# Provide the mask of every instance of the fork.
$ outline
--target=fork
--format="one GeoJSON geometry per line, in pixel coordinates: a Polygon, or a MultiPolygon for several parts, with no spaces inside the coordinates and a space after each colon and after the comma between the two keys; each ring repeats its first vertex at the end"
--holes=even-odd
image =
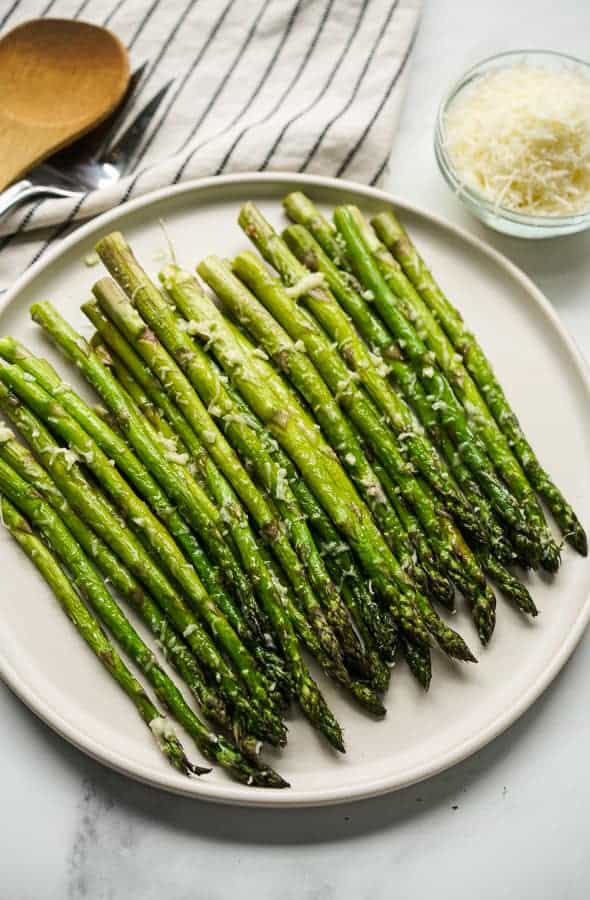
{"type": "Polygon", "coordinates": [[[117,182],[125,175],[135,152],[173,81],[168,81],[145,106],[113,145],[109,146],[130,104],[147,64],[145,61],[131,76],[126,93],[118,108],[100,125],[71,145],[55,154],[31,171],[26,179],[21,179],[0,194],[0,216],[30,199],[38,197],[77,197],[85,192],[95,190],[117,182]]]}

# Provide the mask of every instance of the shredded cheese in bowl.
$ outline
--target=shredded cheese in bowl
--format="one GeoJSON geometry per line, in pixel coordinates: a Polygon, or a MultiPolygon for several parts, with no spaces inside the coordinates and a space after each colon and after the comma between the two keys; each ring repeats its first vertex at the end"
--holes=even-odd
{"type": "Polygon", "coordinates": [[[552,71],[539,66],[523,64],[490,72],[477,79],[450,104],[445,117],[445,135],[447,150],[457,173],[465,184],[479,191],[494,204],[534,215],[570,215],[590,209],[590,78],[576,71],[552,71]]]}
{"type": "Polygon", "coordinates": [[[436,138],[437,160],[446,179],[466,205],[485,222],[500,230],[525,236],[547,236],[579,230],[590,225],[590,64],[548,51],[512,51],[484,61],[468,72],[447,98],[439,114],[436,138]]]}

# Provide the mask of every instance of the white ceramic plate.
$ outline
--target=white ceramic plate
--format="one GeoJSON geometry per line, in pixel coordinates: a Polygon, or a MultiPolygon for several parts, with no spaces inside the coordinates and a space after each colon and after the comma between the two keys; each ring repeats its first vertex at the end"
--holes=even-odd
{"type": "MultiPolygon", "coordinates": [[[[481,658],[478,666],[451,666],[437,654],[430,694],[423,695],[403,665],[394,673],[387,701],[389,715],[381,724],[371,721],[321,679],[327,698],[345,729],[347,752],[343,758],[330,751],[298,715],[291,722],[288,749],[270,760],[292,784],[291,790],[267,791],[235,785],[219,768],[200,780],[183,778],[166,765],[131,706],[73,631],[47,588],[4,531],[0,535],[0,566],[3,576],[0,624],[0,672],[8,684],[35,713],[76,746],[108,765],[135,778],[181,794],[248,805],[287,806],[328,804],[381,794],[434,775],[480,749],[519,717],[550,683],[573,650],[590,616],[590,565],[567,548],[556,582],[532,576],[529,583],[542,614],[529,624],[499,597],[497,628],[490,649],[480,650],[469,616],[463,610],[453,621],[481,658]]],[[[509,262],[477,240],[423,212],[397,202],[398,209],[420,248],[483,342],[536,450],[587,526],[590,522],[590,468],[587,462],[590,433],[589,382],[583,364],[549,304],[531,282],[509,262]]],[[[395,201],[383,192],[329,179],[291,176],[253,175],[212,179],[161,191],[111,211],[81,228],[33,267],[7,297],[0,312],[0,333],[12,334],[52,359],[71,382],[76,376],[30,322],[27,311],[32,302],[50,298],[72,323],[91,333],[79,307],[102,270],[82,264],[100,235],[121,228],[148,270],[156,273],[167,245],[158,219],[164,219],[181,264],[191,267],[208,252],[229,256],[248,245],[235,221],[240,204],[251,198],[276,224],[282,223],[281,196],[296,188],[306,189],[321,206],[353,201],[369,213],[395,201]]],[[[198,756],[184,736],[189,755],[198,756]]]]}

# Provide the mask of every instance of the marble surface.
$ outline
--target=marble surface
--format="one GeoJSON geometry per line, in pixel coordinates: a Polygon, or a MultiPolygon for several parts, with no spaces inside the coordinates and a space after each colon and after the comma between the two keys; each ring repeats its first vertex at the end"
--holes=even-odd
{"type": "MultiPolygon", "coordinates": [[[[304,900],[414,898],[505,900],[581,900],[590,894],[590,863],[587,850],[587,811],[590,806],[588,684],[590,677],[590,639],[588,634],[551,688],[514,727],[473,758],[432,780],[386,798],[323,810],[251,811],[203,804],[161,794],[109,772],[56,737],[0,685],[0,718],[3,734],[0,768],[0,900],[129,900],[253,898],[257,900],[304,900]]],[[[437,175],[431,145],[432,127],[441,92],[470,64],[497,50],[529,46],[551,47],[585,55],[590,15],[587,0],[497,0],[493,4],[461,0],[426,0],[403,118],[393,153],[389,186],[397,194],[484,235],[484,231],[465,214],[437,175]]],[[[545,291],[585,353],[590,358],[590,315],[587,309],[590,280],[590,235],[543,243],[524,243],[485,232],[485,238],[525,269],[545,291]]]]}

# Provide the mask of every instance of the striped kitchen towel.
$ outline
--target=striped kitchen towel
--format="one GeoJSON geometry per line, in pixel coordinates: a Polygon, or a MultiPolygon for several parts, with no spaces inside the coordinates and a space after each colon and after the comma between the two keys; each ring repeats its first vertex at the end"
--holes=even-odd
{"type": "Polygon", "coordinates": [[[130,119],[169,79],[175,79],[134,158],[129,174],[117,184],[71,199],[44,199],[19,208],[0,221],[0,289],[6,290],[18,275],[82,220],[148,191],[195,177],[241,171],[289,171],[319,173],[377,185],[386,171],[422,0],[156,0],[15,0],[0,12],[0,29],[3,33],[29,18],[44,16],[81,19],[110,27],[128,46],[133,67],[149,61],[128,115],[130,119]]]}

